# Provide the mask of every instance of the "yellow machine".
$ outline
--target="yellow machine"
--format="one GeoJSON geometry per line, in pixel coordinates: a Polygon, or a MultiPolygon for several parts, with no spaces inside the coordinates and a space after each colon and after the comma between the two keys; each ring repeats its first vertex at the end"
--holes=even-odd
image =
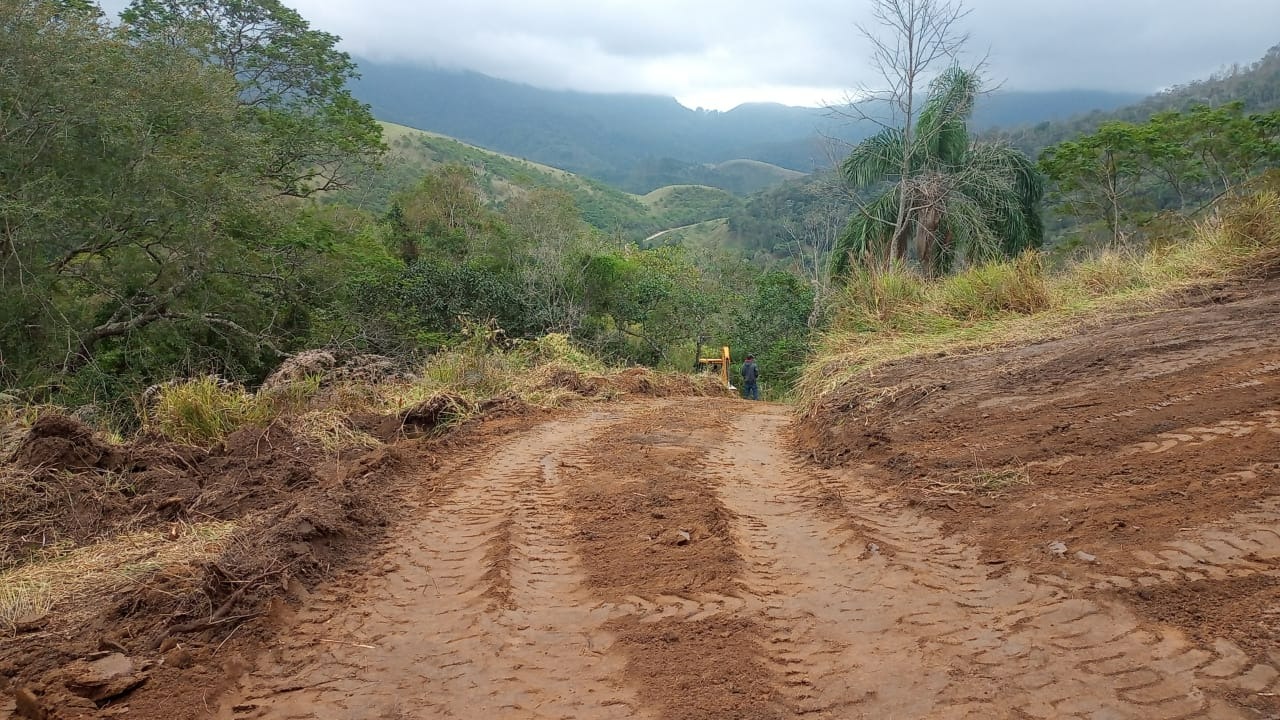
{"type": "Polygon", "coordinates": [[[730,348],[727,346],[723,346],[720,358],[699,358],[698,362],[703,365],[710,365],[719,366],[719,372],[726,387],[730,390],[737,390],[731,383],[729,378],[730,358],[730,348]]]}

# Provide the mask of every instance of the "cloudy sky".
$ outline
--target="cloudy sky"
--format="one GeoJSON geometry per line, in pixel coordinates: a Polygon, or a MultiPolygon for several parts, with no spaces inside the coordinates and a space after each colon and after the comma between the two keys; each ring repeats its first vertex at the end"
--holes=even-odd
{"type": "MultiPolygon", "coordinates": [[[[344,50],[376,60],[416,62],[466,69],[549,88],[594,91],[635,91],[672,95],[688,106],[727,109],[744,101],[775,101],[803,106],[842,99],[848,89],[876,80],[867,63],[869,52],[854,25],[868,20],[869,0],[285,0],[319,28],[342,36],[344,50]]],[[[1078,88],[1148,92],[1213,73],[1231,63],[1250,63],[1280,41],[1280,0],[968,0],[970,47],[979,54],[990,52],[990,75],[1010,89],[1032,90],[1078,88]]],[[[124,0],[107,0],[106,9],[119,9],[124,0]]]]}

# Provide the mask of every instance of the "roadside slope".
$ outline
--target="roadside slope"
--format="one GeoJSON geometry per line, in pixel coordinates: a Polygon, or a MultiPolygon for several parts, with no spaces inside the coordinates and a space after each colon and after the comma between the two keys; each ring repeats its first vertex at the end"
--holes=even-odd
{"type": "Polygon", "coordinates": [[[1095,323],[1061,339],[954,357],[918,357],[882,365],[825,396],[797,426],[796,441],[805,455],[826,465],[857,468],[873,487],[927,514],[946,530],[974,542],[991,567],[1050,574],[1080,592],[1124,600],[1146,621],[1171,624],[1207,647],[1224,641],[1244,650],[1241,670],[1259,663],[1246,704],[1275,710],[1275,696],[1264,694],[1280,658],[1280,620],[1271,609],[1280,599],[1280,340],[1280,282],[1268,280],[1196,290],[1163,310],[1095,323]]]}

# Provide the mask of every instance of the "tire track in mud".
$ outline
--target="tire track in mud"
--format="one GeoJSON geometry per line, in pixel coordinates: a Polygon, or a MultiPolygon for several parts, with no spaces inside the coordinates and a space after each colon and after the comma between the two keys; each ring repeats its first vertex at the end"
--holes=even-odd
{"type": "MultiPolygon", "coordinates": [[[[1200,644],[1168,626],[1143,621],[1125,602],[1102,596],[1083,597],[1088,584],[984,561],[978,549],[942,532],[940,522],[915,513],[891,492],[876,491],[855,474],[824,472],[804,464],[784,447],[785,410],[768,404],[707,401],[634,403],[615,411],[548,423],[509,441],[496,453],[475,453],[456,465],[449,493],[420,499],[360,588],[339,582],[318,594],[218,713],[223,720],[258,718],[679,718],[686,720],[721,718],[1246,718],[1231,693],[1275,693],[1280,673],[1224,639],[1200,644]]],[[[1204,530],[1178,541],[1197,542],[1209,564],[1254,563],[1261,551],[1204,530]]],[[[1219,529],[1225,533],[1253,527],[1260,546],[1277,507],[1259,505],[1219,529]]]]}
{"type": "Polygon", "coordinates": [[[746,592],[741,584],[744,565],[731,530],[732,518],[717,498],[706,462],[707,451],[721,443],[727,419],[749,407],[738,401],[705,400],[644,413],[598,437],[591,448],[574,456],[566,471],[579,549],[591,588],[599,599],[598,609],[613,618],[608,626],[618,639],[616,648],[626,659],[625,676],[644,703],[660,717],[683,720],[778,719],[794,716],[779,690],[783,680],[767,657],[767,629],[762,623],[762,599],[746,592]]]}
{"type": "Polygon", "coordinates": [[[423,503],[399,531],[392,547],[374,564],[378,569],[359,591],[330,590],[314,599],[235,695],[223,702],[220,718],[401,719],[427,717],[486,718],[640,718],[633,694],[612,679],[621,676],[621,662],[605,652],[613,639],[599,628],[608,613],[595,608],[585,592],[559,495],[558,456],[619,419],[598,413],[581,418],[548,423],[507,443],[492,457],[475,457],[460,466],[455,487],[446,497],[423,503]]]}
{"type": "Polygon", "coordinates": [[[1251,507],[1226,519],[1201,528],[1185,530],[1152,550],[1135,550],[1130,553],[1141,565],[1119,573],[1094,573],[1095,589],[1150,587],[1164,583],[1191,582],[1246,577],[1258,574],[1280,576],[1280,497],[1271,497],[1257,502],[1251,507]]]}
{"type": "MultiPolygon", "coordinates": [[[[1103,398],[1106,409],[1124,408],[1095,416],[1068,418],[1040,438],[1040,445],[1067,453],[1025,463],[1035,491],[996,492],[996,499],[955,519],[997,557],[1016,557],[1034,562],[1045,558],[1038,549],[1057,539],[1069,540],[1072,548],[1100,557],[1096,566],[1080,566],[1075,576],[1088,575],[1095,590],[1127,589],[1160,584],[1245,577],[1280,570],[1280,537],[1272,534],[1280,518],[1274,487],[1280,471],[1280,363],[1253,352],[1231,366],[1206,372],[1200,385],[1183,378],[1164,394],[1135,389],[1134,400],[1103,398]],[[1022,519],[1001,517],[989,509],[1007,502],[1029,511],[1022,519]],[[1101,432],[1104,420],[1117,426],[1113,435],[1101,432]]],[[[967,427],[955,423],[960,438],[969,438],[967,427]]],[[[1027,420],[1044,425],[1043,417],[1027,420]]],[[[946,477],[947,469],[933,471],[946,477]]]]}
{"type": "Polygon", "coordinates": [[[1092,424],[1111,422],[1136,416],[1144,412],[1159,412],[1191,403],[1201,398],[1218,396],[1235,391],[1248,390],[1265,386],[1270,379],[1280,373],[1280,362],[1271,361],[1252,366],[1247,369],[1232,371],[1224,374],[1213,382],[1180,395],[1161,398],[1157,401],[1137,407],[1131,407],[1090,418],[1085,422],[1092,424]]]}
{"type": "Polygon", "coordinates": [[[1168,628],[1147,629],[1124,604],[1075,597],[1071,581],[986,565],[976,550],[942,534],[939,523],[908,511],[893,496],[874,492],[851,476],[829,475],[795,465],[777,443],[784,416],[752,413],[740,419],[733,434],[752,439],[730,441],[714,456],[723,479],[722,498],[739,517],[735,529],[744,540],[748,588],[763,599],[770,628],[769,647],[787,680],[788,703],[800,714],[828,717],[990,718],[995,717],[1233,718],[1250,716],[1223,701],[1222,692],[1267,690],[1273,678],[1269,667],[1253,665],[1229,642],[1202,649],[1168,628]]]}

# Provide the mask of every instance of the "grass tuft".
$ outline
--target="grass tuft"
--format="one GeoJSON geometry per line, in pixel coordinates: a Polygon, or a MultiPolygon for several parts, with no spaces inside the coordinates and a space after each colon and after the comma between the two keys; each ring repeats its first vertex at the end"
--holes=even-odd
{"type": "Polygon", "coordinates": [[[301,413],[290,420],[290,428],[299,435],[314,442],[328,452],[333,453],[355,448],[374,448],[381,444],[380,440],[354,426],[349,415],[339,408],[327,408],[301,413]]]}
{"type": "Polygon", "coordinates": [[[970,321],[1036,313],[1053,307],[1054,298],[1047,280],[1042,258],[1036,253],[1028,252],[1012,260],[975,267],[966,272],[943,279],[929,288],[932,304],[949,318],[970,321]]]}
{"type": "Polygon", "coordinates": [[[45,617],[53,607],[53,596],[49,583],[36,579],[22,579],[0,584],[0,631],[10,635],[16,631],[18,622],[26,618],[35,619],[45,617]]]}
{"type": "Polygon", "coordinates": [[[268,398],[251,394],[238,384],[226,383],[214,375],[162,385],[152,393],[143,412],[143,429],[181,443],[196,445],[207,445],[220,442],[234,432],[246,427],[267,422],[272,417],[271,404],[268,398]]]}

